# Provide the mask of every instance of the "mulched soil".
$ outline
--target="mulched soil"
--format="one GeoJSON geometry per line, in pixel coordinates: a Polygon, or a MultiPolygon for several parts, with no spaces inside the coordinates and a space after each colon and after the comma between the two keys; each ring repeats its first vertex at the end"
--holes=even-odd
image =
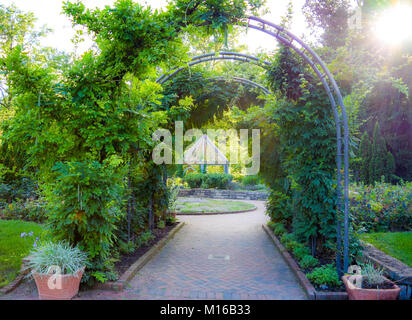
{"type": "MultiPolygon", "coordinates": [[[[318,267],[329,264],[332,264],[336,262],[335,257],[333,253],[329,250],[325,249],[326,250],[317,250],[315,258],[316,257],[319,261],[319,263],[315,268],[318,267]]],[[[337,287],[321,287],[317,285],[312,283],[316,290],[320,292],[346,292],[346,289],[343,283],[341,281],[341,285],[337,287]]],[[[294,255],[293,252],[288,250],[289,253],[296,263],[301,269],[302,271],[305,275],[311,272],[314,268],[304,269],[300,266],[299,261],[294,255]]]]}
{"type": "Polygon", "coordinates": [[[376,284],[371,284],[369,283],[367,278],[362,281],[362,288],[365,289],[393,289],[394,287],[393,283],[389,281],[384,280],[386,281],[381,285],[377,286],[376,284]]]}
{"type": "MultiPolygon", "coordinates": [[[[346,289],[343,283],[343,281],[340,287],[321,287],[317,285],[312,283],[316,290],[320,292],[346,292],[346,289]]],[[[317,253],[316,257],[319,261],[319,265],[315,266],[318,267],[324,265],[333,263],[335,262],[334,258],[331,257],[327,254],[323,254],[317,253]]],[[[298,265],[305,274],[305,275],[311,272],[314,268],[308,269],[303,269],[300,265],[298,261],[295,257],[292,252],[288,251],[298,265]]]]}
{"type": "Polygon", "coordinates": [[[115,270],[120,276],[134,263],[142,256],[148,251],[169,233],[177,223],[172,225],[168,225],[162,229],[154,229],[152,232],[155,238],[146,245],[142,246],[135,250],[132,254],[126,255],[121,255],[120,260],[115,263],[115,270]]]}

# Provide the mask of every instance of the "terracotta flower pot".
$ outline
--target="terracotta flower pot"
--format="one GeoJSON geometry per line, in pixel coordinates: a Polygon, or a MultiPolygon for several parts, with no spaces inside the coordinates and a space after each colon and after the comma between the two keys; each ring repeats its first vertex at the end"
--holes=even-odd
{"type": "Polygon", "coordinates": [[[394,283],[394,288],[388,289],[365,289],[356,287],[349,279],[350,275],[341,276],[346,288],[349,298],[349,300],[396,300],[400,292],[400,288],[394,283]]]}
{"type": "Polygon", "coordinates": [[[75,274],[65,274],[61,275],[51,274],[40,274],[33,271],[33,276],[35,280],[39,295],[40,300],[70,300],[78,293],[79,289],[80,282],[84,272],[85,268],[84,267],[78,270],[75,274]]]}

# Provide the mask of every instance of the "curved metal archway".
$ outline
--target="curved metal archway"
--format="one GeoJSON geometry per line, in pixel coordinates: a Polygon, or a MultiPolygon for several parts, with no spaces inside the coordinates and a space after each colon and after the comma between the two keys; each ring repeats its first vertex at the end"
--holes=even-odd
{"type": "Polygon", "coordinates": [[[226,78],[222,76],[219,76],[215,77],[207,78],[208,80],[219,81],[228,81],[228,80],[240,83],[241,84],[249,85],[260,89],[266,93],[266,94],[270,94],[270,90],[269,90],[263,86],[255,82],[245,78],[237,77],[232,77],[229,79],[226,78]]]}
{"type": "MultiPolygon", "coordinates": [[[[270,63],[253,56],[239,53],[231,52],[219,52],[217,53],[211,53],[200,55],[193,57],[189,63],[184,67],[175,67],[169,70],[164,74],[159,77],[156,82],[163,84],[174,76],[188,67],[198,64],[210,61],[223,60],[231,60],[245,62],[249,63],[253,63],[264,68],[269,67],[270,63]]],[[[248,85],[253,86],[262,90],[267,94],[271,93],[268,89],[257,83],[248,79],[243,78],[239,77],[231,77],[232,81],[248,85]]],[[[224,77],[211,77],[207,80],[222,81],[227,81],[228,79],[224,77]]]]}
{"type": "MultiPolygon", "coordinates": [[[[240,20],[238,25],[243,27],[250,28],[263,32],[273,37],[279,41],[284,45],[292,49],[304,59],[311,67],[320,80],[329,98],[331,105],[336,126],[337,146],[336,160],[337,164],[337,253],[336,263],[339,275],[347,272],[349,260],[349,163],[349,129],[346,111],[341,93],[335,80],[325,64],[315,52],[299,38],[282,27],[260,18],[251,16],[240,20]],[[344,230],[343,271],[341,267],[341,228],[340,224],[341,206],[342,156],[344,160],[343,172],[344,178],[344,230]],[[341,129],[343,124],[343,140],[341,129]],[[342,139],[344,148],[342,155],[342,139]]],[[[155,81],[162,84],[182,70],[189,66],[213,60],[235,60],[262,65],[269,65],[257,58],[243,54],[226,52],[221,52],[219,56],[213,53],[195,57],[186,67],[176,67],[170,70],[155,81]]]]}
{"type": "Polygon", "coordinates": [[[189,167],[185,168],[185,169],[183,173],[184,176],[185,174],[188,170],[192,170],[192,171],[196,172],[198,171],[194,168],[193,167],[189,167]]]}
{"type": "Polygon", "coordinates": [[[250,63],[253,63],[260,66],[265,66],[269,67],[270,63],[266,61],[263,61],[256,57],[244,54],[231,52],[220,52],[218,53],[212,53],[195,56],[191,60],[186,66],[182,67],[175,67],[169,70],[164,74],[159,77],[156,81],[161,84],[165,83],[167,81],[171,78],[175,76],[175,75],[188,67],[202,63],[210,61],[223,60],[233,60],[250,63]]]}

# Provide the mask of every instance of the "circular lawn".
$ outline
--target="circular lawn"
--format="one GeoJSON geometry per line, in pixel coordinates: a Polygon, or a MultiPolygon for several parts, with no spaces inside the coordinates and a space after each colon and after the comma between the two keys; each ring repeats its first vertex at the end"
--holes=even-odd
{"type": "Polygon", "coordinates": [[[191,198],[185,198],[181,197],[183,198],[178,198],[176,205],[176,215],[196,215],[219,214],[240,213],[244,212],[253,211],[256,209],[256,206],[250,203],[243,201],[220,199],[191,198]]]}

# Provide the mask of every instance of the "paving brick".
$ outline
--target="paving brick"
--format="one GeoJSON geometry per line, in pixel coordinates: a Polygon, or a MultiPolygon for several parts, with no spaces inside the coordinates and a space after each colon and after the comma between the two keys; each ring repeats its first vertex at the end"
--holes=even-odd
{"type": "MultiPolygon", "coordinates": [[[[306,299],[305,295],[291,271],[271,241],[261,228],[262,223],[267,223],[263,201],[247,201],[256,205],[258,210],[246,213],[208,216],[179,216],[179,220],[187,222],[185,226],[179,231],[171,241],[141,269],[121,293],[97,290],[82,292],[79,299],[217,299],[242,299],[246,300],[267,299],[306,299]],[[214,259],[209,259],[210,255],[214,255],[214,259]],[[223,257],[229,256],[228,260],[223,257]]],[[[18,287],[15,292],[0,298],[1,299],[37,299],[37,291],[34,286],[24,294],[18,287]]]]}

